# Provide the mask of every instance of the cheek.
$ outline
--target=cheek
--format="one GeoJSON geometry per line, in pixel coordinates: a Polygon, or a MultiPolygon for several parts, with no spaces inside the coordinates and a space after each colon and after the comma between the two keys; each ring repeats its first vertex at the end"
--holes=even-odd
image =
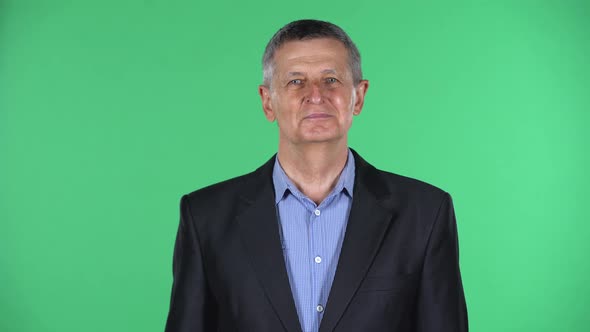
{"type": "Polygon", "coordinates": [[[352,112],[355,103],[354,96],[349,93],[344,93],[340,91],[341,92],[333,94],[331,99],[334,106],[342,113],[348,113],[352,112]]]}
{"type": "Polygon", "coordinates": [[[275,116],[277,123],[282,130],[290,131],[290,128],[295,127],[297,124],[298,119],[297,116],[298,112],[297,111],[297,104],[286,100],[281,100],[283,101],[274,103],[275,116]]]}

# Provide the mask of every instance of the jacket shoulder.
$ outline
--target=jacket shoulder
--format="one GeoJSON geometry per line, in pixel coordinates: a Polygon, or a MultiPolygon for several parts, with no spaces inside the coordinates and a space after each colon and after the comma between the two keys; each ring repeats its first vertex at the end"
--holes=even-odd
{"type": "Polygon", "coordinates": [[[240,188],[252,177],[255,172],[248,173],[238,176],[197,189],[184,195],[184,198],[191,203],[196,202],[204,203],[202,202],[209,202],[234,196],[240,192],[240,188]]]}
{"type": "Polygon", "coordinates": [[[202,206],[208,204],[212,204],[217,205],[221,203],[237,199],[238,197],[248,193],[260,186],[266,184],[265,178],[268,177],[270,179],[275,156],[273,155],[268,161],[254,171],[212,184],[193,191],[184,195],[182,198],[192,205],[197,205],[202,206]]]}
{"type": "Polygon", "coordinates": [[[390,182],[399,186],[405,188],[409,190],[413,190],[423,192],[430,192],[438,194],[443,194],[447,192],[445,190],[435,185],[416,178],[410,177],[387,171],[382,170],[378,170],[384,177],[389,179],[390,182]]]}
{"type": "Polygon", "coordinates": [[[386,186],[388,191],[394,193],[399,197],[404,197],[407,201],[405,202],[411,204],[411,202],[422,204],[427,204],[429,203],[437,205],[442,201],[446,199],[450,196],[448,192],[439,187],[427,182],[414,178],[387,171],[376,169],[376,173],[380,181],[386,186]]]}
{"type": "Polygon", "coordinates": [[[400,198],[405,198],[411,201],[420,201],[424,202],[425,199],[429,199],[439,201],[449,195],[446,191],[434,185],[418,179],[379,169],[374,166],[361,157],[355,150],[352,150],[355,158],[357,169],[357,174],[360,178],[361,182],[365,183],[367,187],[371,191],[378,197],[388,196],[391,194],[400,198]]]}

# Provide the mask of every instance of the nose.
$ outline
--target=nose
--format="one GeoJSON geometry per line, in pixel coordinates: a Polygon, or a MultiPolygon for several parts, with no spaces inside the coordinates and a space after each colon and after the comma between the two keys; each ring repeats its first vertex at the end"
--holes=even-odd
{"type": "Polygon", "coordinates": [[[323,97],[321,88],[319,84],[315,83],[311,84],[309,90],[308,88],[306,99],[305,98],[306,103],[315,104],[319,104],[323,103],[323,97]]]}

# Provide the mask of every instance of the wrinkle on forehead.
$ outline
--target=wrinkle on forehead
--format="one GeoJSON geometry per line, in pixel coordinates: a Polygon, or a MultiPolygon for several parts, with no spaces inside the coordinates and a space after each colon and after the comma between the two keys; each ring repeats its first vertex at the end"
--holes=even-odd
{"type": "MultiPolygon", "coordinates": [[[[337,70],[333,69],[325,69],[320,72],[322,74],[336,74],[338,73],[337,70]]],[[[301,76],[305,75],[305,72],[300,72],[297,71],[293,72],[289,72],[288,71],[287,76],[301,76]]]]}
{"type": "Polygon", "coordinates": [[[297,68],[302,67],[323,67],[322,70],[336,70],[336,68],[347,65],[347,62],[339,59],[333,54],[323,56],[310,56],[294,57],[281,61],[280,66],[288,68],[293,68],[292,72],[293,71],[298,71],[297,68]]]}
{"type": "Polygon", "coordinates": [[[277,64],[276,68],[279,75],[285,77],[300,76],[304,76],[312,74],[320,74],[324,75],[328,74],[335,75],[349,76],[348,63],[343,61],[339,61],[333,57],[332,57],[314,61],[303,61],[299,58],[292,60],[287,60],[277,64]]]}

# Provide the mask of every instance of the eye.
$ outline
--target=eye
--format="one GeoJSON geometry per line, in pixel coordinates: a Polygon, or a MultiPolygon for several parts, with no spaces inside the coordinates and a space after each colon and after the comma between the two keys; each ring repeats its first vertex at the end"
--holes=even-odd
{"type": "Polygon", "coordinates": [[[326,82],[331,84],[334,83],[338,82],[339,81],[335,78],[331,77],[329,78],[328,79],[327,77],[326,82]]]}
{"type": "Polygon", "coordinates": [[[298,85],[302,84],[302,80],[300,79],[294,79],[290,81],[287,83],[290,85],[298,85]]]}

